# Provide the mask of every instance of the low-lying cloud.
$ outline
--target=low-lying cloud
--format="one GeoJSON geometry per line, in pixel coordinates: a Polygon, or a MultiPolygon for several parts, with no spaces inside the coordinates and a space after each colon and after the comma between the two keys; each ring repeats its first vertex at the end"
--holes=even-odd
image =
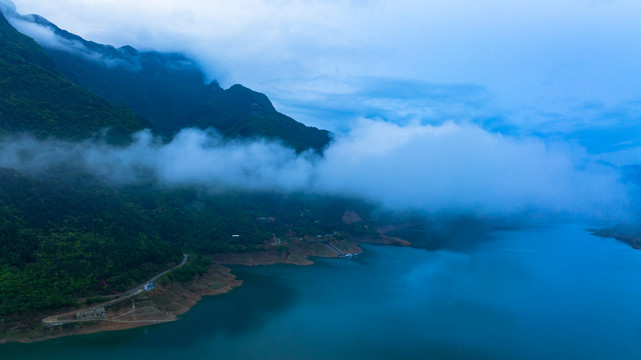
{"type": "Polygon", "coordinates": [[[477,126],[449,122],[439,125],[410,124],[403,126],[386,122],[362,119],[352,131],[335,139],[322,156],[311,153],[297,154],[292,150],[277,143],[264,140],[244,141],[225,140],[214,132],[189,129],[182,130],[170,143],[162,143],[146,131],[137,134],[136,139],[130,146],[119,148],[96,142],[72,143],[53,140],[41,141],[29,137],[5,138],[0,144],[0,166],[27,171],[41,171],[59,165],[72,163],[118,184],[127,184],[152,180],[163,186],[192,186],[207,187],[215,191],[228,189],[265,190],[358,196],[395,210],[414,210],[432,213],[458,213],[497,217],[503,216],[566,217],[620,221],[631,214],[630,189],[620,181],[620,175],[617,168],[588,160],[582,148],[559,144],[549,144],[537,138],[506,136],[489,132],[477,126]]]}
{"type": "Polygon", "coordinates": [[[400,126],[382,122],[365,122],[361,127],[328,149],[325,161],[320,164],[319,170],[326,182],[323,186],[336,191],[355,192],[370,198],[377,198],[391,207],[408,207],[433,211],[467,211],[478,214],[546,213],[579,215],[590,217],[617,217],[626,206],[627,191],[618,181],[619,176],[615,168],[587,161],[580,148],[572,148],[562,144],[547,144],[539,139],[531,137],[511,137],[489,132],[477,126],[448,123],[439,126],[421,125],[400,126]]]}
{"type": "Polygon", "coordinates": [[[1,151],[0,166],[33,172],[44,171],[61,166],[71,166],[91,172],[116,184],[133,184],[152,180],[163,186],[207,186],[214,190],[232,188],[251,190],[295,190],[304,188],[309,182],[308,177],[312,174],[310,155],[296,155],[295,151],[276,143],[262,140],[252,141],[225,141],[218,133],[185,128],[168,143],[162,143],[148,131],[136,133],[134,142],[126,147],[116,147],[92,141],[73,143],[56,140],[39,141],[29,136],[5,140],[0,146],[1,151]]]}

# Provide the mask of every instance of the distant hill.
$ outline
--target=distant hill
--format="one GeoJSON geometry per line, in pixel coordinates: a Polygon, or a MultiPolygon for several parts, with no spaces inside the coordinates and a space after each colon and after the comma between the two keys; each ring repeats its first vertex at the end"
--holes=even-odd
{"type": "Polygon", "coordinates": [[[118,48],[89,41],[59,28],[42,17],[35,15],[22,16],[16,15],[18,19],[39,26],[52,32],[56,41],[41,44],[52,58],[57,69],[73,82],[113,102],[122,102],[149,121],[156,132],[169,137],[185,127],[196,127],[204,129],[212,127],[228,137],[262,137],[279,140],[299,151],[311,148],[321,151],[330,140],[329,132],[312,127],[308,127],[277,111],[266,96],[239,85],[235,85],[224,91],[216,81],[205,85],[205,77],[199,66],[195,62],[181,54],[150,52],[141,52],[129,46],[118,48]]]}
{"type": "Polygon", "coordinates": [[[594,235],[602,237],[614,238],[627,244],[631,246],[636,249],[641,249],[641,225],[637,224],[618,224],[614,226],[601,229],[592,229],[593,236],[594,235]]]}
{"type": "Polygon", "coordinates": [[[57,71],[54,61],[35,41],[17,31],[9,24],[4,16],[0,15],[0,133],[16,133],[29,132],[40,138],[53,136],[61,139],[74,140],[86,139],[100,133],[104,129],[110,129],[106,135],[111,141],[124,142],[131,133],[145,127],[145,120],[123,105],[113,105],[105,99],[70,81],[63,75],[57,71]]]}

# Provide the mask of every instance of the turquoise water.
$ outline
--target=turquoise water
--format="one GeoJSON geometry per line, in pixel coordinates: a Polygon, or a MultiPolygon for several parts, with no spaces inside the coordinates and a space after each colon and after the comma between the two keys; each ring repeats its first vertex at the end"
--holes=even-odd
{"type": "Polygon", "coordinates": [[[177,322],[127,331],[70,337],[32,344],[0,344],[0,359],[115,359],[145,358],[164,359],[391,359],[641,359],[641,252],[617,241],[590,236],[581,226],[566,225],[497,233],[466,253],[389,247],[365,246],[366,252],[356,260],[318,259],[316,265],[305,267],[285,265],[234,268],[235,274],[246,283],[228,294],[206,298],[177,322]]]}

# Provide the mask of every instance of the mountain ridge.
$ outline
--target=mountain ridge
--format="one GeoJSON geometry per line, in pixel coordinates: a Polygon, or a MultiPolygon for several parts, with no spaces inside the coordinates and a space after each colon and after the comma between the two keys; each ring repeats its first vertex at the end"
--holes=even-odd
{"type": "Polygon", "coordinates": [[[282,142],[300,152],[311,149],[321,153],[330,141],[330,132],[305,125],[277,111],[267,96],[238,84],[224,90],[215,80],[206,84],[204,72],[196,62],[179,53],[164,53],[153,51],[140,51],[128,45],[119,48],[90,41],[60,28],[39,15],[20,15],[14,12],[10,15],[17,28],[26,29],[30,26],[37,26],[50,32],[54,36],[46,40],[35,38],[53,61],[56,69],[74,83],[114,103],[122,102],[149,122],[153,130],[166,137],[171,137],[183,128],[194,127],[202,129],[214,128],[228,138],[254,138],[261,137],[282,142]]]}
{"type": "Polygon", "coordinates": [[[16,31],[2,14],[0,15],[0,91],[3,95],[0,99],[0,133],[30,133],[39,138],[54,136],[66,140],[81,140],[101,135],[107,128],[106,135],[108,140],[115,143],[125,143],[130,134],[147,126],[146,121],[124,106],[110,103],[103,98],[75,84],[58,72],[52,59],[34,40],[16,31]]]}
{"type": "MultiPolygon", "coordinates": [[[[135,184],[120,184],[75,164],[72,158],[44,170],[9,165],[0,168],[0,318],[0,343],[8,338],[33,339],[34,335],[45,336],[64,333],[65,329],[42,326],[41,319],[56,309],[87,305],[88,297],[100,297],[122,291],[177,262],[185,252],[200,254],[276,251],[289,254],[288,246],[326,248],[321,243],[311,244],[300,240],[318,234],[329,234],[332,239],[343,241],[349,232],[369,237],[375,228],[366,217],[370,204],[333,196],[234,189],[212,191],[195,185],[167,186],[150,179],[135,184]],[[357,211],[365,220],[347,225],[341,220],[346,207],[357,211]]],[[[107,71],[119,66],[96,65],[91,51],[74,56],[47,51],[33,39],[19,32],[5,18],[7,0],[0,0],[0,99],[0,149],[11,145],[19,134],[27,133],[39,139],[58,138],[80,148],[79,142],[95,139],[117,145],[130,143],[132,134],[152,125],[129,107],[95,93],[78,83],[83,79],[90,82],[120,74],[124,84],[134,74],[142,74],[138,80],[146,89],[162,83],[152,77],[154,70],[164,71],[183,79],[174,88],[184,85],[190,92],[203,94],[196,107],[185,109],[186,119],[176,118],[176,129],[191,125],[207,129],[216,120],[227,137],[265,137],[279,140],[299,151],[320,150],[329,139],[328,132],[307,127],[277,112],[266,96],[237,84],[224,91],[217,83],[204,84],[201,73],[180,55],[145,54],[131,47],[106,48],[113,56],[102,59],[141,58],[141,72],[130,72],[139,63],[130,61],[113,74],[107,71]],[[54,56],[64,56],[69,62],[86,67],[82,72],[63,74],[54,56]],[[179,66],[177,70],[162,66],[164,59],[179,66]],[[144,62],[155,59],[158,66],[145,69],[144,62]],[[83,78],[95,68],[99,69],[97,78],[83,78]]],[[[34,147],[19,153],[17,158],[41,151],[50,160],[58,155],[46,148],[34,147]]],[[[180,281],[189,281],[200,273],[191,261],[184,266],[193,268],[180,281]]],[[[105,82],[104,90],[123,91],[122,85],[105,82]]],[[[29,17],[43,23],[42,17],[29,17]]],[[[102,61],[112,65],[119,62],[102,61]]],[[[99,43],[94,48],[103,49],[99,43]]]]}

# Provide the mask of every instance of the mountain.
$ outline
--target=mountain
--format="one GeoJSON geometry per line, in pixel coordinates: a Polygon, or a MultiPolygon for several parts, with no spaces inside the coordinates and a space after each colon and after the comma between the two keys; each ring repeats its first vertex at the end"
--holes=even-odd
{"type": "MultiPolygon", "coordinates": [[[[282,251],[294,242],[302,249],[312,245],[299,240],[306,235],[329,234],[339,240],[351,233],[368,234],[376,228],[366,217],[371,205],[339,198],[292,194],[231,191],[213,192],[195,187],[167,187],[150,180],[131,185],[116,184],[71,163],[42,170],[0,169],[0,341],[13,334],[55,334],[56,329],[43,328],[40,321],[45,314],[61,307],[78,305],[86,299],[121,292],[180,261],[184,252],[202,255],[227,252],[282,251]],[[342,220],[346,208],[355,209],[364,217],[362,221],[346,223],[342,220]],[[274,238],[284,241],[276,250],[272,243],[274,238]]],[[[105,133],[110,142],[125,143],[133,132],[148,127],[169,136],[185,127],[215,128],[229,137],[266,137],[280,140],[299,151],[311,148],[320,151],[330,139],[328,132],[305,126],[276,111],[266,96],[239,85],[223,90],[216,82],[204,85],[202,72],[195,63],[181,55],[138,51],[130,47],[116,48],[89,42],[58,29],[39,16],[19,16],[4,0],[0,2],[0,136],[29,132],[40,138],[54,137],[71,141],[84,140],[105,133]],[[26,25],[55,30],[61,34],[46,50],[34,40],[13,28],[26,25]]],[[[190,271],[183,279],[188,281],[199,272],[190,271]]],[[[11,142],[3,138],[2,145],[11,142]]]]}
{"type": "Polygon", "coordinates": [[[281,139],[288,145],[300,152],[310,147],[320,152],[330,141],[329,132],[312,127],[308,127],[276,111],[269,99],[265,95],[251,90],[241,85],[235,85],[226,90],[215,90],[210,93],[207,99],[196,106],[183,118],[181,127],[215,128],[228,137],[251,137],[260,136],[273,139],[281,139]]]}
{"type": "Polygon", "coordinates": [[[70,140],[79,140],[88,138],[98,134],[104,129],[108,129],[107,138],[114,142],[123,142],[132,132],[145,128],[145,121],[124,105],[113,105],[105,99],[70,81],[63,75],[57,71],[54,61],[35,41],[15,30],[8,22],[4,16],[0,13],[0,95],[0,133],[16,133],[29,132],[40,138],[53,136],[58,138],[70,140]]]}
{"type": "Polygon", "coordinates": [[[330,141],[330,132],[306,126],[277,111],[265,95],[237,84],[226,90],[221,88],[217,82],[205,83],[205,76],[199,66],[192,60],[180,54],[155,52],[151,51],[141,52],[129,46],[118,48],[89,41],[59,28],[42,17],[35,15],[15,16],[16,21],[49,32],[47,39],[40,42],[55,64],[56,69],[73,82],[113,102],[122,102],[149,121],[157,133],[170,137],[183,128],[194,127],[205,129],[213,127],[225,136],[248,138],[261,137],[279,140],[300,152],[309,148],[321,151],[330,141]]]}

